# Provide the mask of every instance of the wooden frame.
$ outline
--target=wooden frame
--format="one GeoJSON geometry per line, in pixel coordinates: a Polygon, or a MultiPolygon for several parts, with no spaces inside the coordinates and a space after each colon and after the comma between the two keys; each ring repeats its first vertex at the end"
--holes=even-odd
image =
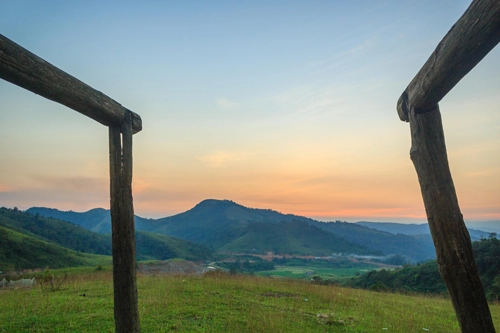
{"type": "Polygon", "coordinates": [[[409,122],[412,142],[410,155],[418,176],[429,225],[435,248],[440,273],[448,289],[462,332],[495,332],[488,305],[475,263],[470,238],[462,216],[448,163],[444,135],[438,103],[484,56],[500,42],[500,0],[474,0],[467,10],[446,35],[398,100],[397,107],[400,120],[409,122]]]}
{"type": "Polygon", "coordinates": [[[110,175],[110,200],[112,224],[113,271],[115,332],[140,332],[136,278],[136,261],[135,232],[132,193],[132,135],[142,130],[142,121],[140,116],[125,108],[107,96],[73,77],[30,52],[0,34],[0,77],[14,84],[69,107],[109,127],[110,175]]]}

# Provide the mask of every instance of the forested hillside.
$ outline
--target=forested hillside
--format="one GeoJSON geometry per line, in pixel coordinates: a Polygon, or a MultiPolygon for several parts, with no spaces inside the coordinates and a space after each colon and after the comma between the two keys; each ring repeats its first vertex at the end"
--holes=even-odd
{"type": "MultiPolygon", "coordinates": [[[[96,233],[85,229],[77,225],[61,220],[34,215],[15,209],[0,208],[0,227],[2,227],[2,233],[0,258],[6,267],[25,268],[62,267],[87,264],[86,254],[112,255],[111,236],[96,233]]],[[[136,235],[137,260],[163,260],[173,258],[182,258],[192,260],[204,260],[211,257],[211,252],[207,247],[184,240],[165,235],[154,234],[142,231],[138,231],[136,235]]]]}
{"type": "MultiPolygon", "coordinates": [[[[406,265],[402,268],[389,271],[384,269],[377,271],[371,271],[351,280],[346,283],[351,286],[379,290],[406,291],[428,293],[447,293],[446,288],[440,276],[436,260],[417,265],[406,265]]],[[[472,242],[475,259],[477,266],[487,297],[491,300],[498,300],[500,297],[500,240],[493,236],[472,242]]]]}
{"type": "Polygon", "coordinates": [[[221,251],[240,252],[253,253],[251,252],[263,253],[268,252],[318,256],[329,256],[333,253],[341,253],[348,254],[352,253],[363,254],[373,254],[374,252],[365,247],[351,243],[342,238],[338,237],[332,233],[326,232],[318,228],[303,221],[298,221],[294,220],[289,222],[284,221],[276,223],[253,222],[248,224],[243,231],[241,236],[233,240],[219,249],[221,251]]]}
{"type": "Polygon", "coordinates": [[[111,257],[89,254],[85,254],[65,248],[53,243],[49,243],[44,241],[10,229],[0,226],[0,271],[5,272],[23,269],[46,268],[44,267],[57,268],[79,266],[92,266],[98,264],[111,264],[111,257]]]}

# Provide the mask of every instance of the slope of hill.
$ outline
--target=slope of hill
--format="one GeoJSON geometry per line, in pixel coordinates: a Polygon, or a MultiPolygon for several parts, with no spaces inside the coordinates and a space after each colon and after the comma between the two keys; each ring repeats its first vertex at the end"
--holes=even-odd
{"type": "MultiPolygon", "coordinates": [[[[93,232],[76,225],[60,220],[33,215],[28,213],[4,208],[0,208],[0,225],[15,231],[37,239],[63,247],[81,252],[108,255],[112,255],[111,239],[110,235],[104,235],[93,232]]],[[[164,235],[151,234],[143,231],[136,232],[136,245],[137,259],[142,260],[151,259],[162,260],[176,257],[193,260],[202,260],[210,258],[211,252],[208,248],[188,241],[164,235]]]]}
{"type": "Polygon", "coordinates": [[[406,224],[390,222],[375,222],[359,221],[361,222],[356,222],[356,224],[381,231],[388,232],[394,234],[415,235],[422,234],[426,234],[430,233],[429,227],[427,223],[419,224],[406,224]]]}
{"type": "Polygon", "coordinates": [[[66,248],[81,252],[98,254],[111,255],[111,237],[98,234],[85,229],[81,227],[61,220],[43,217],[40,215],[33,215],[23,212],[4,208],[0,208],[0,225],[16,231],[48,242],[52,242],[66,248]]]}
{"type": "Polygon", "coordinates": [[[47,267],[52,268],[57,268],[77,266],[93,266],[99,264],[107,264],[111,263],[111,257],[91,254],[85,254],[67,249],[52,243],[45,242],[41,240],[4,227],[0,225],[0,271],[10,271],[24,269],[43,268],[47,267]]]}
{"type": "Polygon", "coordinates": [[[211,258],[212,252],[207,247],[184,240],[166,235],[157,234],[143,231],[138,231],[136,234],[136,244],[137,260],[165,260],[173,258],[181,258],[194,261],[205,260],[211,258]]]}
{"type": "Polygon", "coordinates": [[[365,247],[364,247],[347,242],[345,239],[338,237],[333,234],[320,229],[303,221],[293,220],[289,222],[284,221],[275,223],[255,222],[250,222],[245,228],[241,236],[219,248],[219,251],[240,252],[253,253],[251,252],[264,253],[269,252],[301,255],[324,256],[332,255],[332,253],[341,253],[374,254],[365,247]]]}

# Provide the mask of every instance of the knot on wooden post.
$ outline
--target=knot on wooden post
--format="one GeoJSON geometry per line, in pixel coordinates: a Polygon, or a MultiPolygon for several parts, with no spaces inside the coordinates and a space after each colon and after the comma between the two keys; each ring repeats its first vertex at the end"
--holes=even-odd
{"type": "Polygon", "coordinates": [[[409,115],[408,98],[408,94],[406,90],[402,93],[402,94],[398,100],[397,105],[397,110],[400,120],[405,122],[409,122],[409,115]]]}

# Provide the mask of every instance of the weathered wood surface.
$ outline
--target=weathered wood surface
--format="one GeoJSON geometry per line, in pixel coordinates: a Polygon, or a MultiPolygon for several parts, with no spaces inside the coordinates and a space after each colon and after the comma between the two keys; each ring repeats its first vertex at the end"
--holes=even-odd
{"type": "Polygon", "coordinates": [[[440,42],[425,64],[410,83],[399,99],[397,107],[399,116],[402,121],[408,121],[408,111],[412,108],[418,113],[426,112],[431,109],[474,67],[500,42],[500,0],[474,0],[465,12],[440,42]]]}
{"type": "Polygon", "coordinates": [[[140,332],[140,327],[136,278],[136,249],[132,189],[132,138],[131,115],[129,112],[125,117],[122,127],[109,127],[110,153],[110,183],[112,230],[114,300],[115,333],[135,332],[140,332]]]}
{"type": "MultiPolygon", "coordinates": [[[[69,107],[107,126],[120,127],[125,115],[128,110],[112,99],[49,63],[0,34],[0,78],[17,85],[51,100],[69,107]]],[[[133,132],[136,133],[142,130],[142,122],[140,116],[132,112],[133,124],[133,132]]]]}
{"type": "Polygon", "coordinates": [[[444,136],[439,108],[437,106],[428,112],[419,114],[411,110],[410,115],[410,124],[412,143],[410,154],[413,163],[417,172],[430,229],[434,243],[440,273],[451,296],[452,301],[462,332],[481,333],[495,332],[488,305],[475,263],[470,238],[460,210],[448,162],[444,136]]]}

